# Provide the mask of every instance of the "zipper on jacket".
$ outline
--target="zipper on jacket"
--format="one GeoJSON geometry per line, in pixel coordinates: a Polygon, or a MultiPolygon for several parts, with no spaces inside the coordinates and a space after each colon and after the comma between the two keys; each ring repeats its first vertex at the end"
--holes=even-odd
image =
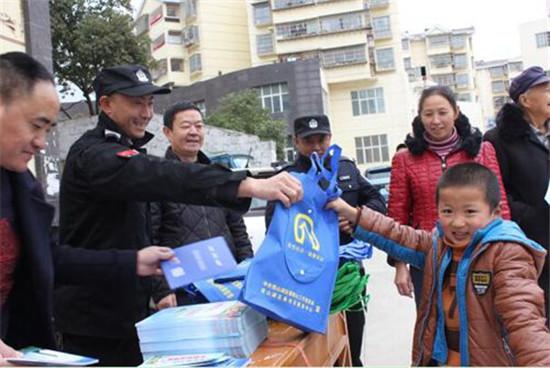
{"type": "Polygon", "coordinates": [[[201,209],[203,213],[204,218],[206,223],[206,227],[208,235],[208,238],[211,238],[212,236],[211,232],[210,231],[209,223],[207,214],[204,206],[201,206],[201,209]]]}
{"type": "MultiPolygon", "coordinates": [[[[421,328],[419,335],[420,348],[418,360],[412,365],[419,366],[423,356],[424,352],[423,338],[426,327],[427,321],[429,317],[433,303],[433,298],[436,287],[437,282],[437,278],[434,278],[435,282],[432,282],[432,286],[431,288],[428,306],[422,322],[420,326],[421,328]]],[[[431,241],[436,243],[433,260],[433,270],[435,276],[437,273],[438,259],[438,253],[439,247],[437,239],[431,241]]]]}

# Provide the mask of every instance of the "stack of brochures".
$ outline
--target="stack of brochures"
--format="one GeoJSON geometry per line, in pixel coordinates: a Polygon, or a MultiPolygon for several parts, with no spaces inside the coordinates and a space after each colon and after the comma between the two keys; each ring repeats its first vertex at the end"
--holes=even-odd
{"type": "Polygon", "coordinates": [[[145,361],[156,356],[179,355],[206,353],[225,353],[237,358],[244,358],[250,356],[267,336],[267,321],[265,316],[238,301],[221,302],[201,304],[164,309],[136,324],[141,350],[145,361]]]}
{"type": "Polygon", "coordinates": [[[140,367],[145,368],[181,367],[216,367],[220,366],[227,367],[245,367],[251,360],[247,358],[235,358],[225,353],[212,353],[208,354],[194,354],[178,355],[154,356],[147,359],[140,367]]]}

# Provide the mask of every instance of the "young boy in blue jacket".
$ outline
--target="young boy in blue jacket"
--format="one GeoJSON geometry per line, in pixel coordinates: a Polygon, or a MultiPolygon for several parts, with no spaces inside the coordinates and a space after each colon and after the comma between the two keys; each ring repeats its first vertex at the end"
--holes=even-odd
{"type": "Polygon", "coordinates": [[[550,332],[545,325],[543,290],[539,288],[537,280],[544,263],[545,251],[540,245],[526,237],[517,224],[500,218],[499,202],[501,197],[497,178],[488,168],[476,163],[467,163],[454,166],[446,171],[438,182],[437,195],[438,225],[431,233],[399,224],[392,219],[367,208],[357,209],[338,199],[327,205],[356,225],[354,237],[372,244],[395,258],[424,269],[423,291],[415,328],[413,348],[413,365],[487,366],[550,365],[550,332]]]}

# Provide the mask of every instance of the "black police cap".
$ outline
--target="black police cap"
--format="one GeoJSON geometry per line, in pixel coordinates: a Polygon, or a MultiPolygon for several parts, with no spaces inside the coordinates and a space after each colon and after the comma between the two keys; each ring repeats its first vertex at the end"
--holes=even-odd
{"type": "Polygon", "coordinates": [[[149,70],[143,66],[139,65],[121,65],[103,69],[97,76],[93,82],[93,87],[96,94],[96,99],[104,95],[109,95],[115,92],[129,96],[142,96],[154,94],[166,94],[172,91],[167,87],[162,87],[154,85],[149,70]]]}
{"type": "Polygon", "coordinates": [[[299,138],[304,138],[316,134],[331,134],[329,119],[326,115],[309,115],[295,119],[294,124],[294,135],[299,138]]]}

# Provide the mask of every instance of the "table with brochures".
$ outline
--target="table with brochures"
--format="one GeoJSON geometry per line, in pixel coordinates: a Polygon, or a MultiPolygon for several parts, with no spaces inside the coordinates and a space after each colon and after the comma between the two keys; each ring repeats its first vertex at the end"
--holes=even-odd
{"type": "Polygon", "coordinates": [[[351,366],[351,361],[345,317],[343,313],[330,315],[327,334],[305,333],[293,327],[283,323],[274,321],[269,322],[268,338],[261,344],[251,356],[249,366],[351,366]]]}

